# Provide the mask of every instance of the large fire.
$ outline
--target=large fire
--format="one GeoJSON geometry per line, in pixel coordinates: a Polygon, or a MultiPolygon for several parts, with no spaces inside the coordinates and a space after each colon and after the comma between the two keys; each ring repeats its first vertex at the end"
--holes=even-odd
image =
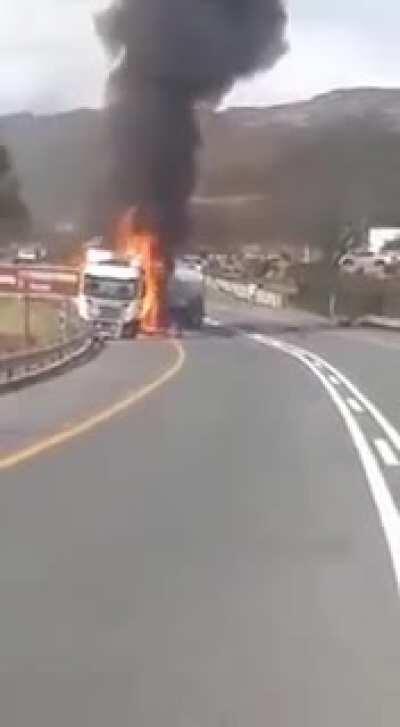
{"type": "Polygon", "coordinates": [[[140,259],[144,274],[144,283],[145,289],[141,317],[141,329],[144,334],[163,334],[167,331],[169,323],[168,308],[168,280],[170,271],[168,261],[163,253],[161,241],[154,231],[140,229],[136,231],[135,218],[135,211],[132,207],[121,219],[118,226],[116,242],[117,251],[124,256],[131,257],[136,257],[140,259]]]}

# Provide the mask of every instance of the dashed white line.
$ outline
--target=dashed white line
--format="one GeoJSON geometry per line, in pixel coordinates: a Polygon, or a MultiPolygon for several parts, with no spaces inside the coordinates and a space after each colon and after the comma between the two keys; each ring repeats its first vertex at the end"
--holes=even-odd
{"type": "MultiPolygon", "coordinates": [[[[313,363],[317,361],[336,379],[339,384],[343,384],[363,408],[368,412],[383,431],[394,447],[400,452],[400,433],[387,419],[372,401],[364,394],[343,374],[335,367],[323,358],[314,353],[298,347],[298,352],[308,358],[312,358],[313,363]]],[[[283,342],[282,349],[287,348],[287,353],[290,353],[289,346],[287,347],[283,342]]],[[[268,345],[266,336],[263,344],[268,345]]],[[[291,350],[295,347],[290,346],[291,350]]]]}
{"type": "MultiPolygon", "coordinates": [[[[287,345],[282,340],[280,350],[298,360],[316,376],[332,400],[343,420],[356,450],[365,473],[372,499],[375,505],[385,537],[390,555],[398,591],[400,594],[400,516],[378,460],[359,424],[352,412],[350,406],[359,413],[363,411],[362,403],[375,420],[388,434],[392,440],[397,441],[397,436],[400,444],[400,435],[377,409],[349,380],[322,358],[311,356],[306,350],[287,345]],[[323,371],[322,367],[331,373],[338,383],[343,383],[354,396],[344,400],[335,386],[323,371]]],[[[386,440],[376,440],[375,445],[386,464],[397,459],[386,440]]],[[[270,342],[267,336],[252,336],[252,340],[256,340],[266,346],[278,347],[270,342]]]]}
{"type": "Polygon", "coordinates": [[[356,399],[352,397],[348,397],[347,399],[347,403],[349,406],[354,412],[359,414],[364,412],[364,410],[356,399]]]}
{"type": "Polygon", "coordinates": [[[389,467],[394,467],[399,466],[400,462],[392,448],[388,442],[384,439],[377,438],[379,439],[375,439],[375,445],[381,457],[385,464],[389,467]]]}
{"type": "Polygon", "coordinates": [[[385,433],[388,438],[397,450],[400,451],[400,434],[395,428],[378,409],[349,379],[333,366],[323,359],[320,359],[324,364],[328,371],[338,379],[340,383],[345,385],[350,392],[369,413],[385,433]]]}
{"type": "Polygon", "coordinates": [[[369,487],[382,527],[388,547],[392,563],[398,591],[400,592],[400,516],[375,455],[359,425],[346,403],[339,394],[337,390],[329,381],[318,368],[300,353],[296,354],[290,351],[290,355],[294,356],[313,372],[327,392],[338,410],[347,428],[363,467],[369,487]]]}
{"type": "MultiPolygon", "coordinates": [[[[265,343],[264,336],[261,334],[253,333],[249,333],[251,334],[247,334],[248,338],[249,338],[254,341],[261,344],[265,343]]],[[[274,345],[272,341],[271,340],[271,345],[274,345]]]]}
{"type": "Polygon", "coordinates": [[[335,376],[331,375],[329,377],[330,382],[335,386],[338,386],[340,382],[338,380],[335,376]]]}

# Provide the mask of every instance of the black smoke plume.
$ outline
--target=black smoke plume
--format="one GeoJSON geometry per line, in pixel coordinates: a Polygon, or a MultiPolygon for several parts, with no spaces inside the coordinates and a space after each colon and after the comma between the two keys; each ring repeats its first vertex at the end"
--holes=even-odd
{"type": "Polygon", "coordinates": [[[217,100],[238,78],[247,76],[259,69],[271,67],[286,48],[285,39],[286,14],[281,0],[115,0],[111,8],[96,18],[97,27],[115,62],[108,84],[108,109],[113,148],[112,174],[115,203],[121,208],[136,204],[152,209],[158,220],[165,245],[170,249],[180,244],[187,233],[187,203],[195,184],[195,156],[200,139],[195,115],[196,103],[208,99],[217,100]]]}
{"type": "Polygon", "coordinates": [[[20,186],[13,168],[11,157],[7,149],[4,145],[0,145],[0,244],[12,235],[22,235],[28,230],[30,223],[30,214],[27,207],[21,198],[20,193],[20,186]]]}

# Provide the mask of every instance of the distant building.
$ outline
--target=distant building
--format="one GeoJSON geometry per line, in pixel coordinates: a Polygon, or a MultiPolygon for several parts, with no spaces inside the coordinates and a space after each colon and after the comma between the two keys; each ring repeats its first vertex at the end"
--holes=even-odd
{"type": "Polygon", "coordinates": [[[374,252],[380,252],[384,245],[395,240],[400,240],[400,228],[379,227],[381,228],[370,228],[368,235],[368,246],[370,250],[374,252]]]}

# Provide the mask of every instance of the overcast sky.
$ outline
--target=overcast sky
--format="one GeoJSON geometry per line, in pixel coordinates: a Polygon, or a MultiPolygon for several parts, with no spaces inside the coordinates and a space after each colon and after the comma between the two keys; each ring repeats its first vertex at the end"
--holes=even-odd
{"type": "MultiPolygon", "coordinates": [[[[400,45],[399,41],[400,7],[398,0],[388,0],[379,8],[376,0],[289,0],[290,25],[289,32],[291,51],[271,72],[239,85],[229,97],[231,103],[265,105],[305,98],[338,87],[370,85],[377,86],[400,86],[400,45]]],[[[100,105],[102,101],[107,61],[93,28],[92,15],[95,9],[106,4],[105,0],[14,0],[1,10],[0,39],[0,114],[26,110],[50,112],[82,106],[100,105]]]]}

